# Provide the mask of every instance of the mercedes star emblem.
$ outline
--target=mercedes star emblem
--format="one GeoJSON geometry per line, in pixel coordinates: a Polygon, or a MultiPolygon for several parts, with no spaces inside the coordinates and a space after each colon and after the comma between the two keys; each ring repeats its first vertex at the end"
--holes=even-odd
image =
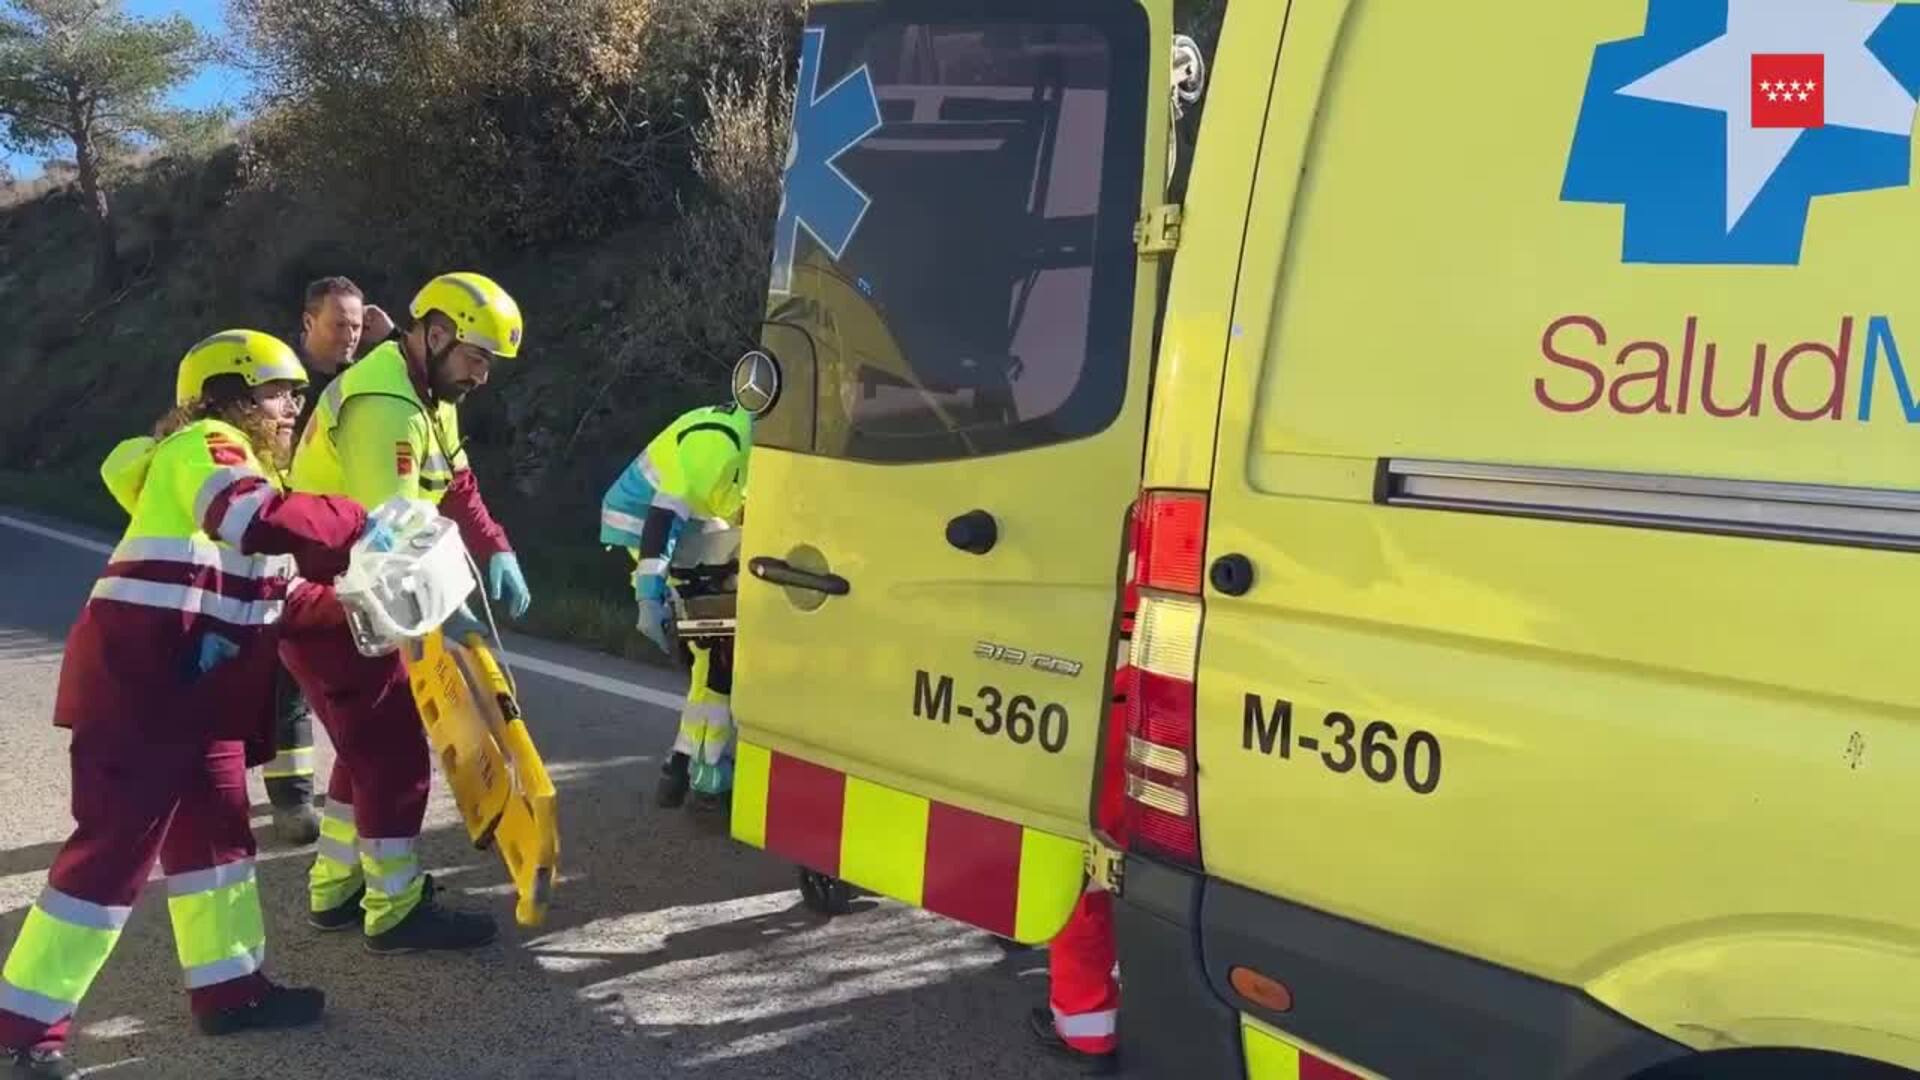
{"type": "Polygon", "coordinates": [[[735,402],[752,416],[760,417],[770,410],[778,400],[781,390],[780,372],[777,362],[766,352],[755,350],[746,353],[737,361],[732,375],[731,388],[735,402]]]}

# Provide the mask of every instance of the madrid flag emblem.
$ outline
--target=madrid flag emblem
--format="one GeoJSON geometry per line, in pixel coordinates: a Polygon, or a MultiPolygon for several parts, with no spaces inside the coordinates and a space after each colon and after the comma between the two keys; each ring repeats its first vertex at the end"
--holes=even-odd
{"type": "Polygon", "coordinates": [[[1801,129],[1817,128],[1824,125],[1825,66],[1823,54],[1770,54],[1754,53],[1751,58],[1752,107],[1751,121],[1753,128],[1778,128],[1801,129]]]}

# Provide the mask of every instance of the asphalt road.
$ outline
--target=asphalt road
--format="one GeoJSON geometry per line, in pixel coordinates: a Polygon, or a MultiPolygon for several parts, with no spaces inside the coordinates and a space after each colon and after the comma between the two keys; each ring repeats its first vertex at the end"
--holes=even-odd
{"type": "MultiPolygon", "coordinates": [[[[252,782],[271,977],[327,990],[330,1016],[317,1029],[208,1039],[192,1032],[161,894],[149,885],[118,948],[80,1010],[73,1056],[89,1076],[196,1080],[540,1077],[1045,1078],[1075,1075],[1030,1045],[1023,1014],[1044,999],[1044,953],[1004,951],[991,937],[898,905],[863,898],[853,914],[828,921],[801,906],[791,866],[731,841],[721,820],[655,809],[645,800],[675,720],[669,709],[520,667],[516,672],[530,726],[560,790],[562,877],[547,925],[529,932],[513,924],[510,887],[495,853],[474,851],[437,777],[423,840],[424,863],[455,904],[489,909],[502,924],[501,941],[469,955],[373,957],[355,934],[318,935],[304,924],[304,882],[312,851],[277,844],[257,769],[252,782]]],[[[0,938],[10,947],[69,827],[67,735],[49,724],[64,635],[104,559],[99,553],[0,524],[0,938]]],[[[544,643],[509,639],[512,652],[670,694],[681,690],[663,673],[544,643]]],[[[104,542],[107,538],[8,510],[0,513],[104,542]]],[[[332,764],[322,737],[319,775],[332,764]]]]}

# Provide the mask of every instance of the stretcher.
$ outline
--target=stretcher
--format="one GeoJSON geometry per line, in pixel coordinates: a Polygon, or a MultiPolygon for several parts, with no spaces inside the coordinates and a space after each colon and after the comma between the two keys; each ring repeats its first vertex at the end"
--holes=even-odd
{"type": "Polygon", "coordinates": [[[668,569],[675,585],[669,597],[676,635],[681,641],[730,642],[735,635],[741,530],[717,525],[689,532],[678,539],[668,569]]]}
{"type": "Polygon", "coordinates": [[[481,635],[472,635],[463,643],[450,642],[440,630],[408,642],[403,650],[411,688],[434,756],[477,849],[496,848],[517,890],[516,921],[527,928],[543,924],[552,898],[560,851],[555,790],[528,732],[510,684],[481,635]]]}
{"type": "Polygon", "coordinates": [[[394,499],[369,515],[390,528],[376,539],[364,538],[352,550],[348,572],[337,581],[336,592],[347,611],[356,647],[367,656],[400,653],[433,756],[477,849],[496,848],[517,891],[516,920],[523,927],[543,924],[556,884],[559,844],[555,790],[525,724],[512,684],[482,635],[472,634],[463,642],[449,641],[440,628],[472,591],[478,578],[452,523],[426,504],[394,499]]]}

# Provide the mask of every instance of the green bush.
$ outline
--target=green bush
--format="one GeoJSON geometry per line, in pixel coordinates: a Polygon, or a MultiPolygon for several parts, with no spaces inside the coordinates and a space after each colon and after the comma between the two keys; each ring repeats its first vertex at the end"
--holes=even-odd
{"type": "Polygon", "coordinates": [[[693,160],[710,78],[757,79],[766,68],[784,68],[798,24],[799,0],[449,0],[234,0],[234,11],[258,57],[268,105],[256,124],[268,181],[299,192],[304,202],[332,202],[350,219],[379,221],[404,247],[445,260],[470,260],[599,237],[628,225],[673,214],[695,180],[693,160]]]}

